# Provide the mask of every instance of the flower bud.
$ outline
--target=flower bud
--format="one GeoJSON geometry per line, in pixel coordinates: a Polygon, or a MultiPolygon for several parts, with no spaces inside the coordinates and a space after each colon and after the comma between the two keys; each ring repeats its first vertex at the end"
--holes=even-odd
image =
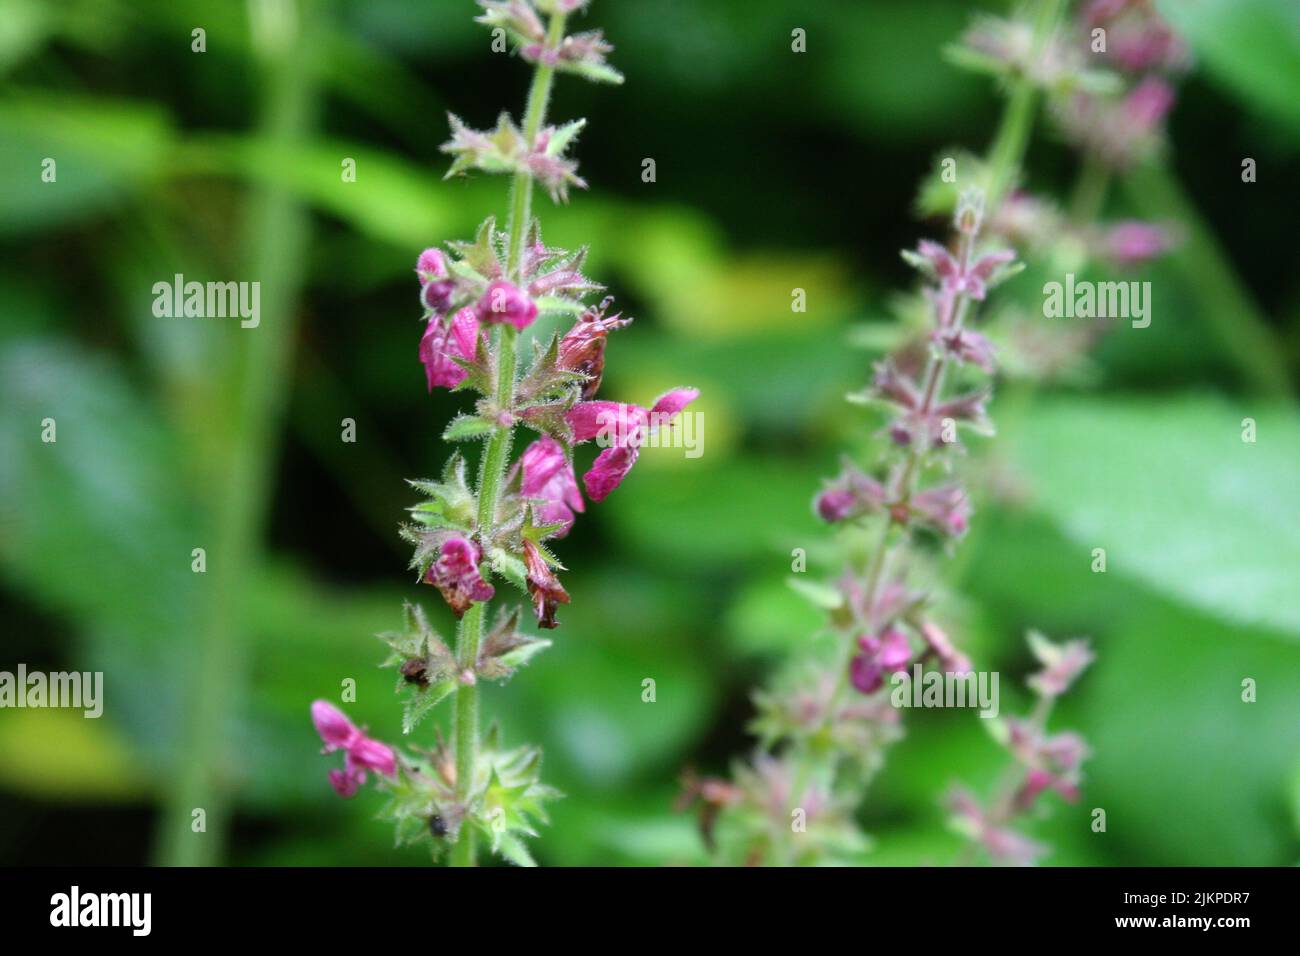
{"type": "Polygon", "coordinates": [[[457,617],[461,617],[473,602],[489,601],[494,595],[495,589],[482,578],[479,568],[482,552],[474,542],[462,537],[452,537],[443,542],[438,559],[430,566],[424,578],[425,582],[437,587],[457,617]]]}
{"type": "Polygon", "coordinates": [[[509,282],[499,280],[490,284],[476,307],[476,315],[480,322],[487,324],[507,322],[521,331],[534,322],[538,314],[538,308],[535,302],[524,292],[509,282]]]}

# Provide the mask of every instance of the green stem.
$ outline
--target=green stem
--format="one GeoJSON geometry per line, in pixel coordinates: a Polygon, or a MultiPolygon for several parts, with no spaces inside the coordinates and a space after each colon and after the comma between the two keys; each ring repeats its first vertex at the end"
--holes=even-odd
{"type": "MultiPolygon", "coordinates": [[[[512,279],[518,280],[521,267],[524,239],[529,227],[533,178],[527,171],[520,171],[514,175],[509,231],[509,249],[507,270],[512,279]]],[[[555,72],[553,66],[538,64],[529,91],[523,127],[525,141],[531,149],[544,122],[555,72]]],[[[563,38],[566,19],[565,14],[554,14],[551,19],[548,30],[546,44],[550,48],[556,48],[563,38]]]]}
{"type": "Polygon", "coordinates": [[[1193,291],[1199,314],[1217,338],[1226,356],[1257,392],[1275,399],[1289,399],[1293,392],[1293,377],[1286,360],[1286,352],[1247,291],[1243,288],[1218,242],[1172,172],[1158,166],[1136,169],[1125,177],[1122,184],[1128,197],[1144,218],[1174,220],[1185,233],[1184,245],[1171,260],[1171,267],[1180,270],[1193,291]]]}
{"type": "MultiPolygon", "coordinates": [[[[514,426],[513,421],[498,425],[486,441],[478,485],[478,535],[484,545],[493,538],[499,500],[513,440],[514,426]]],[[[456,696],[455,715],[456,767],[456,799],[463,806],[469,806],[479,750],[479,691],[476,684],[462,684],[456,696]]],[[[522,283],[524,239],[529,227],[533,177],[523,170],[514,176],[508,225],[509,248],[506,272],[514,282],[522,283]]],[[[500,413],[509,415],[513,409],[517,358],[517,330],[504,322],[494,332],[493,352],[496,361],[495,378],[496,388],[495,403],[500,413]]],[[[528,94],[523,130],[526,142],[532,145],[545,120],[555,70],[550,65],[538,64],[528,94]]],[[[482,636],[485,604],[476,602],[465,614],[458,629],[456,653],[460,670],[473,672],[482,636]]],[[[474,866],[476,858],[474,832],[465,824],[451,853],[452,866],[474,866]]],[[[550,19],[546,45],[556,48],[563,37],[566,16],[558,13],[550,19]]]]}
{"type": "MultiPolygon", "coordinates": [[[[986,166],[988,178],[985,197],[985,215],[991,216],[1020,169],[1034,124],[1038,90],[1032,78],[1022,76],[1016,80],[993,142],[990,146],[986,166]]],[[[1062,0],[1042,0],[1034,26],[1032,61],[1037,62],[1057,26],[1063,11],[1062,0]]],[[[947,362],[943,355],[931,355],[923,375],[923,409],[928,411],[941,391],[947,362]]],[[[895,488],[895,500],[906,501],[912,493],[921,456],[914,448],[909,454],[895,488]]],[[[873,603],[881,581],[879,570],[884,564],[884,553],[889,545],[889,536],[884,534],[872,559],[873,575],[869,584],[866,599],[868,608],[873,603]]],[[[962,294],[954,305],[953,330],[961,330],[970,299],[962,294]]],[[[964,236],[960,252],[963,263],[967,263],[973,251],[973,242],[964,236]]]]}
{"type": "Polygon", "coordinates": [[[1080,226],[1088,224],[1095,220],[1101,212],[1110,183],[1110,170],[1092,155],[1086,155],[1073,189],[1070,204],[1070,217],[1073,223],[1080,226]]]}
{"type": "MultiPolygon", "coordinates": [[[[456,799],[463,806],[468,806],[471,797],[479,748],[478,689],[477,684],[462,684],[457,693],[455,708],[456,772],[456,799]]],[[[513,424],[496,428],[486,442],[478,487],[478,528],[480,541],[485,543],[492,539],[502,483],[510,455],[514,429],[513,424]]],[[[512,326],[502,324],[496,330],[494,352],[497,357],[497,401],[501,408],[508,409],[513,405],[516,362],[515,351],[517,332],[512,326]]],[[[460,671],[473,673],[483,632],[484,603],[475,602],[465,613],[458,629],[456,652],[460,671]]],[[[474,832],[465,824],[453,849],[451,860],[453,866],[473,866],[475,861],[474,832]]]]}
{"type": "MultiPolygon", "coordinates": [[[[259,538],[268,496],[275,439],[282,416],[296,320],[294,312],[310,235],[310,219],[292,195],[281,186],[269,185],[257,189],[250,199],[245,270],[261,287],[261,321],[257,327],[232,331],[241,338],[222,391],[232,397],[226,415],[214,416],[217,427],[225,426],[220,472],[212,477],[214,535],[208,550],[211,571],[201,617],[179,753],[180,763],[162,813],[157,854],[162,865],[205,866],[221,860],[229,812],[229,733],[232,713],[239,707],[243,677],[243,598],[259,556],[259,538]],[[196,809],[204,810],[205,831],[193,831],[196,809]]],[[[310,132],[316,78],[300,64],[312,61],[307,50],[310,40],[306,33],[263,38],[262,64],[267,73],[260,136],[273,147],[301,142],[310,132]]],[[[300,23],[317,23],[319,18],[303,10],[300,23]]]]}
{"type": "MultiPolygon", "coordinates": [[[[1016,81],[1014,86],[989,155],[985,203],[990,215],[994,212],[1013,182],[1024,156],[1034,122],[1038,99],[1038,90],[1034,78],[1021,76],[1016,81]]],[[[1063,13],[1063,0],[1040,0],[1033,30],[1033,49],[1030,62],[1037,64],[1063,13]]]]}
{"type": "MultiPolygon", "coordinates": [[[[458,804],[467,805],[472,791],[478,744],[478,690],[476,685],[462,685],[456,693],[454,715],[455,728],[456,796],[458,804]]],[[[459,625],[457,639],[457,658],[460,669],[473,668],[481,639],[484,604],[475,602],[465,613],[459,625]]],[[[452,866],[473,866],[475,862],[475,833],[467,817],[462,825],[459,836],[452,849],[451,862],[452,866]]]]}

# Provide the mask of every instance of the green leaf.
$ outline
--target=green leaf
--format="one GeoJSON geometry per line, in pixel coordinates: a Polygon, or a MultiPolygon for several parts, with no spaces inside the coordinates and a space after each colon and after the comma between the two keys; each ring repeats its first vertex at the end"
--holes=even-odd
{"type": "Polygon", "coordinates": [[[1019,439],[1019,456],[1027,468],[1038,506],[1084,549],[1105,548],[1108,573],[1130,574],[1161,592],[1232,621],[1265,625],[1300,637],[1300,588],[1296,588],[1300,556],[1300,483],[1300,425],[1291,413],[1250,401],[1232,405],[1205,397],[1174,400],[1110,401],[1058,400],[1037,409],[1019,439]],[[1243,419],[1257,420],[1257,442],[1242,441],[1243,419]]]}
{"type": "Polygon", "coordinates": [[[556,65],[556,71],[572,73],[594,82],[610,83],[616,85],[624,83],[624,77],[619,71],[607,64],[601,64],[585,62],[562,61],[556,65]]]}
{"type": "Polygon", "coordinates": [[[841,607],[844,602],[843,594],[836,588],[826,582],[799,577],[791,577],[787,579],[788,586],[808,599],[816,606],[828,611],[832,611],[841,607]]]}
{"type": "Polygon", "coordinates": [[[425,716],[440,702],[458,689],[459,685],[455,679],[447,678],[432,684],[427,688],[417,692],[407,699],[404,706],[402,729],[403,734],[410,734],[425,716]]]}
{"type": "Polygon", "coordinates": [[[1291,0],[1199,0],[1195,4],[1182,0],[1158,0],[1159,11],[1190,44],[1205,72],[1246,101],[1262,116],[1285,124],[1293,133],[1300,134],[1300,98],[1295,94],[1300,87],[1300,5],[1291,0]]]}
{"type": "Polygon", "coordinates": [[[489,549],[488,560],[493,571],[506,579],[522,591],[527,594],[526,567],[523,561],[499,547],[489,549]]]}
{"type": "Polygon", "coordinates": [[[555,130],[547,144],[546,153],[550,156],[561,156],[586,125],[586,119],[579,119],[565,123],[555,130]]]}
{"type": "Polygon", "coordinates": [[[552,645],[552,641],[548,639],[535,638],[506,653],[499,656],[498,660],[508,667],[516,669],[528,663],[534,656],[552,645]]]}
{"type": "Polygon", "coordinates": [[[534,300],[541,315],[566,315],[576,318],[582,315],[588,307],[578,300],[559,296],[541,296],[534,300]]]}
{"type": "Polygon", "coordinates": [[[498,854],[510,862],[521,867],[533,867],[537,865],[524,843],[513,835],[506,833],[500,835],[494,848],[498,854]]]}
{"type": "MultiPolygon", "coordinates": [[[[48,229],[96,215],[152,184],[177,150],[174,134],[165,110],[124,100],[10,90],[0,106],[0,141],[6,145],[0,153],[0,233],[14,233],[48,229]],[[57,160],[56,183],[39,184],[38,177],[46,156],[57,160]]],[[[8,10],[0,18],[8,27],[8,10]]]]}
{"type": "Polygon", "coordinates": [[[495,424],[477,416],[462,414],[452,420],[445,429],[442,438],[447,441],[461,441],[484,437],[495,429],[495,424]]]}

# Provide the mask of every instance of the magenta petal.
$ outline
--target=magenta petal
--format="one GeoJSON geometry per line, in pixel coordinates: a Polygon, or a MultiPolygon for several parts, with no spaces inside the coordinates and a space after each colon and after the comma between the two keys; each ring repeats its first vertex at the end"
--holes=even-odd
{"type": "Polygon", "coordinates": [[[948,250],[944,246],[930,240],[921,240],[918,246],[918,253],[927,259],[936,273],[941,278],[948,278],[955,277],[959,271],[957,262],[948,250]]]}
{"type": "Polygon", "coordinates": [[[855,655],[850,664],[850,678],[853,685],[858,691],[864,694],[871,694],[880,688],[884,682],[881,668],[870,660],[864,655],[855,655]]]}
{"type": "Polygon", "coordinates": [[[452,537],[442,543],[439,556],[428,569],[424,580],[438,588],[458,618],[462,616],[472,603],[490,600],[495,593],[494,588],[483,579],[478,566],[481,559],[480,549],[473,542],[461,537],[452,537]]]}
{"type": "Polygon", "coordinates": [[[485,323],[508,322],[521,331],[531,325],[538,315],[538,307],[527,294],[509,282],[499,280],[489,285],[477,305],[478,318],[485,323]]]}
{"type": "Polygon", "coordinates": [[[563,446],[550,436],[543,436],[528,447],[521,457],[521,493],[528,498],[541,499],[540,520],[543,524],[560,524],[564,526],[555,536],[566,535],[574,520],[574,511],[582,512],[585,506],[570,462],[563,446]]]}
{"type": "Polygon", "coordinates": [[[521,489],[524,497],[540,497],[548,484],[567,462],[563,447],[551,436],[543,436],[531,444],[522,454],[520,460],[522,470],[521,489]]]}
{"type": "Polygon", "coordinates": [[[396,758],[392,749],[381,742],[362,736],[349,750],[349,759],[354,766],[371,770],[390,777],[396,773],[396,758]]]}
{"type": "Polygon", "coordinates": [[[878,665],[887,670],[894,670],[905,669],[912,656],[912,649],[905,632],[892,627],[882,637],[881,648],[877,657],[878,665]]]}
{"type": "Polygon", "coordinates": [[[852,513],[856,505],[856,500],[853,494],[849,490],[841,488],[831,488],[819,494],[815,500],[816,511],[822,520],[832,523],[844,520],[852,513]]]}
{"type": "Polygon", "coordinates": [[[649,412],[639,406],[608,401],[579,402],[566,415],[566,420],[573,431],[575,443],[598,438],[610,439],[615,446],[632,443],[648,422],[649,412]]]}
{"type": "Polygon", "coordinates": [[[1104,242],[1109,255],[1120,265],[1136,265],[1154,258],[1169,249],[1172,243],[1166,230],[1156,225],[1137,221],[1127,221],[1116,224],[1106,234],[1104,242]]]}
{"type": "Polygon", "coordinates": [[[1130,120],[1145,131],[1155,127],[1161,122],[1172,107],[1175,97],[1172,87],[1159,77],[1151,77],[1140,83],[1128,96],[1124,103],[1124,108],[1130,120]]]}
{"type": "Polygon", "coordinates": [[[338,795],[345,798],[349,798],[355,795],[360,787],[366,780],[364,772],[357,770],[346,771],[332,768],[328,773],[329,782],[338,795]]]}
{"type": "Polygon", "coordinates": [[[573,432],[575,442],[581,442],[593,439],[599,434],[608,414],[615,413],[619,403],[607,401],[590,401],[578,403],[566,413],[566,420],[573,432]]]}
{"type": "Polygon", "coordinates": [[[422,285],[434,280],[446,278],[448,273],[444,255],[439,249],[430,247],[422,251],[418,258],[416,269],[420,281],[422,285]]]}
{"type": "Polygon", "coordinates": [[[452,326],[442,320],[440,316],[435,315],[428,324],[420,342],[419,357],[425,368],[429,392],[435,387],[453,388],[461,383],[468,375],[467,371],[454,361],[451,352],[455,347],[451,340],[452,336],[452,326]]]}
{"type": "Polygon", "coordinates": [[[311,704],[312,719],[317,731],[326,745],[327,751],[347,747],[358,733],[357,728],[340,710],[328,702],[318,699],[311,704]]]}
{"type": "Polygon", "coordinates": [[[1016,252],[1009,250],[1003,250],[984,255],[978,260],[974,264],[970,269],[970,273],[982,280],[988,280],[1000,266],[1010,263],[1016,258],[1016,252]]]}
{"type": "Polygon", "coordinates": [[[651,409],[652,416],[656,424],[664,424],[681,411],[698,397],[700,393],[698,389],[690,388],[682,388],[670,391],[659,397],[651,409]]]}
{"type": "Polygon", "coordinates": [[[451,330],[454,337],[459,358],[469,361],[474,359],[477,351],[477,343],[480,325],[474,310],[469,306],[458,311],[453,318],[451,324],[451,330]]]}
{"type": "Polygon", "coordinates": [[[597,457],[592,467],[582,478],[589,497],[596,502],[600,502],[622,482],[635,463],[640,453],[635,446],[621,446],[606,449],[597,457]]]}

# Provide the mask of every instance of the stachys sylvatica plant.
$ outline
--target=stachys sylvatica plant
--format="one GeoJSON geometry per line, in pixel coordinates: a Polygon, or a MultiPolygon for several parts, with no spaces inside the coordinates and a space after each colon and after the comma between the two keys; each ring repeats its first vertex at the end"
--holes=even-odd
{"type": "Polygon", "coordinates": [[[1013,375],[1047,378],[1077,359],[1091,336],[1048,335],[1008,307],[996,338],[982,330],[1003,316],[986,308],[991,290],[1020,271],[1015,246],[1049,268],[1083,268],[1090,260],[1109,270],[1136,267],[1168,250],[1177,231],[1164,224],[1097,221],[1109,178],[1150,157],[1161,145],[1161,125],[1174,97],[1166,77],[1184,66],[1185,49],[1147,0],[1087,0],[1068,19],[1065,0],[1038,0],[1008,18],[979,16],[950,56],[961,65],[998,76],[1007,94],[1005,112],[986,158],[953,149],[918,200],[922,212],[953,214],[949,241],[926,240],[902,255],[923,277],[921,295],[905,300],[899,311],[909,323],[898,348],[875,365],[868,389],[849,398],[884,412],[872,460],[861,465],[850,460],[814,499],[816,515],[838,529],[843,571],[826,585],[794,582],[828,614],[824,631],[755,698],[758,753],[726,779],[686,777],[685,801],[699,804],[704,839],[713,863],[761,866],[867,862],[870,842],[854,819],[889,744],[900,738],[907,706],[977,706],[995,740],[1010,754],[1007,768],[986,798],[957,788],[947,795],[950,823],[968,847],[956,861],[1031,864],[1048,852],[1019,825],[1040,810],[1045,793],[1077,799],[1087,747],[1078,734],[1048,732],[1049,711],[1094,658],[1086,640],[1053,641],[1031,632],[1028,643],[1041,668],[1027,681],[1038,703],[1024,719],[997,714],[997,675],[977,671],[950,636],[937,565],[966,534],[973,513],[968,483],[961,480],[962,433],[991,437],[991,382],[1005,349],[1013,375]],[[1080,175],[1068,211],[1019,189],[1020,167],[1040,102],[1080,157],[1080,175]]]}
{"type": "Polygon", "coordinates": [[[599,31],[567,32],[570,17],[582,11],[588,0],[480,0],[479,24],[505,31],[534,72],[521,124],[502,113],[494,128],[480,132],[451,115],[450,176],[476,170],[510,176],[509,214],[503,229],[488,216],[473,239],[425,249],[415,262],[425,326],[418,350],[429,387],[477,394],[475,406],[446,425],[444,441],[482,444],[475,475],[461,451],[452,452],[439,479],[410,482],[424,496],[401,533],[415,547],[412,565],[422,582],[436,589],[459,621],[454,647],[435,631],[418,605],[407,604],[403,630],[383,635],[406,702],[403,729],[408,735],[437,704],[448,699],[454,711],[452,738],[402,750],[368,736],[329,702],[315,701],[311,714],[328,752],[343,750],[343,765],[328,774],[339,795],[350,796],[371,777],[390,796],[384,815],[395,822],[398,844],[425,841],[454,865],[474,865],[482,848],[520,866],[533,863],[525,842],[545,820],[545,803],[558,795],[540,780],[541,752],[536,746],[507,746],[497,725],[481,735],[478,684],[505,680],[549,643],[527,630],[557,628],[557,611],[572,599],[557,576],[562,566],[552,549],[587,506],[573,467],[574,445],[594,440],[602,449],[581,480],[588,500],[599,503],[627,478],[646,439],[672,421],[699,394],[692,388],[675,388],[644,406],[599,398],[608,335],[632,321],[610,311],[611,298],[588,304],[603,288],[583,273],[586,249],[568,251],[547,246],[531,205],[535,182],[561,203],[570,187],[585,187],[568,152],[585,121],[548,125],[547,110],[555,74],[572,74],[599,82],[620,83],[622,78],[605,60],[612,48],[599,31]],[[544,343],[531,335],[528,355],[521,354],[521,335],[547,314],[573,324],[544,343]],[[531,615],[497,598],[500,588],[517,587],[531,602],[531,615]],[[537,434],[513,461],[515,432],[521,426],[537,434]]]}

